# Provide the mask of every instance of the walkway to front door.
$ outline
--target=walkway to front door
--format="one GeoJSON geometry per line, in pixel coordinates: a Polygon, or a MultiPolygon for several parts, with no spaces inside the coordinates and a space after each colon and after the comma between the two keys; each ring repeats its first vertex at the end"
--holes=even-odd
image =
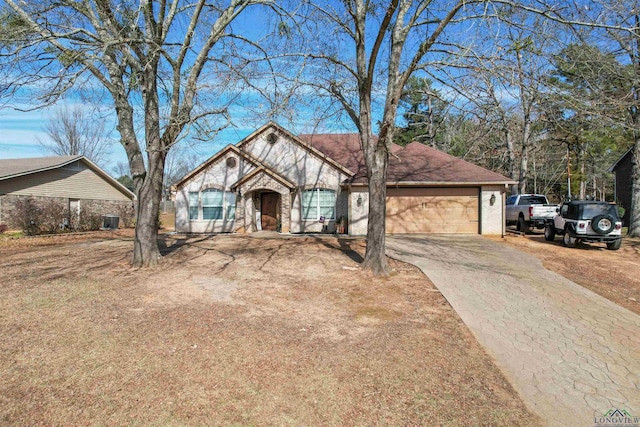
{"type": "Polygon", "coordinates": [[[279,201],[279,194],[274,192],[266,192],[261,194],[261,226],[262,230],[276,231],[277,225],[277,209],[279,201]]]}

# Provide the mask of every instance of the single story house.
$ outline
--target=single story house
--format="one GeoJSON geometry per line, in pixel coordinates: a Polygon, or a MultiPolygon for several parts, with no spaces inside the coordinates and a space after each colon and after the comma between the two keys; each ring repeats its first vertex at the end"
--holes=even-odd
{"type": "MultiPolygon", "coordinates": [[[[358,134],[332,134],[294,135],[275,123],[269,123],[234,145],[228,145],[175,184],[176,198],[176,231],[191,233],[248,232],[273,230],[285,233],[328,232],[344,231],[351,235],[365,235],[367,230],[368,203],[369,195],[362,150],[358,134]]],[[[387,233],[447,233],[504,234],[504,203],[507,187],[513,181],[503,176],[419,143],[414,142],[404,147],[393,145],[388,169],[386,227],[387,233]]]]}
{"type": "Polygon", "coordinates": [[[79,216],[81,212],[90,210],[98,215],[119,215],[125,211],[132,215],[135,195],[103,170],[83,156],[56,156],[50,157],[7,159],[0,160],[0,223],[9,223],[17,199],[30,197],[41,203],[54,202],[63,206],[68,212],[79,216]]]}
{"type": "Polygon", "coordinates": [[[625,213],[622,219],[623,223],[623,226],[628,227],[630,220],[631,203],[632,197],[632,147],[624,154],[609,168],[609,172],[613,172],[615,175],[615,200],[617,204],[625,209],[625,213]]]}

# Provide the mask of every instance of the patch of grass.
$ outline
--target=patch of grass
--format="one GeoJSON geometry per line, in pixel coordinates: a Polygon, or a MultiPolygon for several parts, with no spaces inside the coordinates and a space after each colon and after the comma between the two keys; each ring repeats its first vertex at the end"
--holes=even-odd
{"type": "Polygon", "coordinates": [[[24,237],[24,233],[21,231],[10,231],[0,234],[0,239],[12,239],[24,237]]]}

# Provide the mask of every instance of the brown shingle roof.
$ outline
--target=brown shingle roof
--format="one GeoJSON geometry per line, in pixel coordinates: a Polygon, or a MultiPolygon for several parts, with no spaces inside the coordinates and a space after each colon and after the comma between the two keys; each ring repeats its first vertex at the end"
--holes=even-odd
{"type": "Polygon", "coordinates": [[[366,172],[363,153],[361,148],[359,134],[304,134],[297,136],[303,141],[358,175],[362,170],[366,177],[366,172]]]}
{"type": "Polygon", "coordinates": [[[402,182],[449,183],[499,183],[512,182],[509,178],[420,143],[414,141],[390,157],[387,180],[390,183],[402,182]]]}
{"type": "MultiPolygon", "coordinates": [[[[393,144],[388,169],[387,180],[388,184],[405,183],[456,183],[460,184],[495,183],[510,183],[510,179],[501,175],[417,142],[413,142],[404,147],[393,144]]],[[[363,184],[367,182],[363,155],[358,134],[319,134],[315,135],[300,135],[299,138],[356,173],[348,181],[349,183],[363,184]]]]}
{"type": "Polygon", "coordinates": [[[25,158],[7,159],[0,160],[0,179],[6,179],[10,177],[14,177],[51,169],[57,168],[72,162],[81,158],[83,156],[53,156],[51,157],[25,158]]]}

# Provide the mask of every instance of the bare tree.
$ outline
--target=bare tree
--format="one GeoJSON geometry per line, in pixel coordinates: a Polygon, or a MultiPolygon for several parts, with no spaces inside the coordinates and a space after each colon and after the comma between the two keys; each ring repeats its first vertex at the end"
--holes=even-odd
{"type": "Polygon", "coordinates": [[[640,237],[640,0],[629,0],[612,2],[604,0],[596,0],[583,7],[568,9],[562,12],[561,20],[565,21],[587,23],[589,28],[585,31],[576,30],[575,35],[585,45],[597,46],[605,51],[605,56],[609,55],[625,66],[619,67],[619,72],[605,68],[600,72],[593,73],[594,79],[586,79],[585,83],[589,85],[589,89],[597,92],[598,98],[592,104],[598,108],[594,111],[584,111],[589,114],[595,114],[624,126],[632,133],[632,174],[629,236],[640,237]],[[618,82],[618,90],[612,91],[603,90],[599,80],[605,73],[618,82]],[[620,110],[627,112],[626,120],[620,120],[620,110]]]}
{"type": "Polygon", "coordinates": [[[445,30],[461,14],[467,18],[482,12],[474,8],[480,3],[462,1],[437,3],[426,1],[400,0],[384,1],[353,0],[342,2],[309,2],[300,26],[305,32],[304,37],[319,36],[304,45],[300,55],[309,60],[307,67],[314,77],[308,79],[308,85],[337,102],[359,133],[366,166],[369,192],[369,204],[366,252],[362,267],[377,275],[389,274],[385,255],[386,175],[396,121],[398,105],[409,77],[416,71],[428,67],[427,54],[437,55],[443,50],[452,49],[451,45],[437,44],[445,30]],[[382,100],[378,105],[381,113],[376,112],[376,99],[382,100]]]}
{"type": "Polygon", "coordinates": [[[161,257],[157,241],[157,222],[163,184],[166,155],[182,134],[205,119],[219,114],[228,120],[227,109],[218,102],[229,98],[218,85],[226,84],[230,91],[237,88],[225,72],[236,65],[231,44],[248,41],[247,37],[233,33],[229,26],[250,5],[269,2],[269,0],[223,0],[212,2],[205,0],[140,0],[110,1],[96,0],[64,1],[44,0],[36,2],[24,0],[5,0],[11,11],[9,20],[15,31],[0,37],[0,62],[7,84],[0,89],[7,95],[15,98],[35,92],[29,101],[45,105],[52,104],[70,90],[81,92],[86,96],[99,96],[103,94],[109,99],[116,117],[120,141],[126,152],[138,201],[133,260],[134,267],[155,265],[161,257]]]}
{"type": "Polygon", "coordinates": [[[52,116],[47,121],[43,127],[50,140],[38,140],[45,152],[59,156],[82,155],[102,167],[105,166],[111,143],[104,133],[105,127],[105,120],[94,120],[79,106],[68,108],[57,108],[52,116]]]}

